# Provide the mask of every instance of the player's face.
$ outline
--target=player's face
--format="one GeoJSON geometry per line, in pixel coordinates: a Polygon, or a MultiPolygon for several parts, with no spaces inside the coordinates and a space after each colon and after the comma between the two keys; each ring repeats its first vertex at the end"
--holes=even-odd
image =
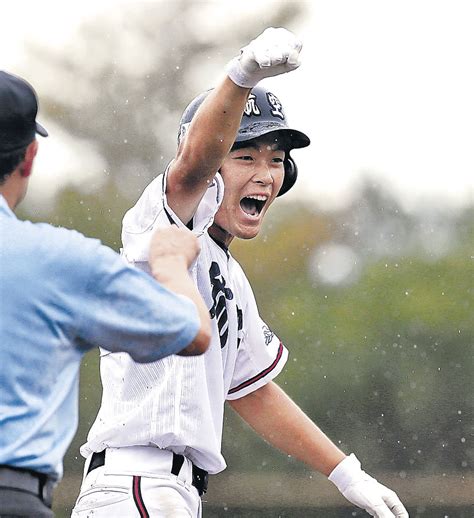
{"type": "Polygon", "coordinates": [[[277,147],[276,143],[254,140],[246,147],[231,151],[226,158],[220,170],[225,185],[223,201],[215,217],[211,232],[214,237],[228,246],[234,237],[249,239],[255,237],[261,229],[262,222],[267,210],[277,195],[282,185],[284,177],[284,164],[285,152],[277,147]]]}

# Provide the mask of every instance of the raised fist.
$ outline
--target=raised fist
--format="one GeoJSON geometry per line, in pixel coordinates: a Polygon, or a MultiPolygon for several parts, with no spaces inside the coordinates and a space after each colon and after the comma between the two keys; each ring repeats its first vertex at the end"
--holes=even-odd
{"type": "Polygon", "coordinates": [[[299,55],[302,48],[302,42],[291,32],[283,28],[267,28],[264,32],[242,49],[240,55],[231,60],[227,66],[227,74],[232,81],[239,86],[247,88],[253,88],[261,79],[274,76],[288,72],[298,68],[300,64],[299,55]]]}

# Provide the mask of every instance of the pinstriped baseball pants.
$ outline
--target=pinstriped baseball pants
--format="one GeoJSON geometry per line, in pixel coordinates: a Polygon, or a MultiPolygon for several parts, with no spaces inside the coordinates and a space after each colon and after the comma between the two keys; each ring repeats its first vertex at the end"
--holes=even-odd
{"type": "Polygon", "coordinates": [[[104,468],[100,467],[90,472],[86,477],[83,483],[75,506],[72,512],[71,518],[109,518],[113,517],[130,518],[202,518],[201,499],[195,487],[173,475],[154,476],[110,475],[104,473],[104,468]]]}

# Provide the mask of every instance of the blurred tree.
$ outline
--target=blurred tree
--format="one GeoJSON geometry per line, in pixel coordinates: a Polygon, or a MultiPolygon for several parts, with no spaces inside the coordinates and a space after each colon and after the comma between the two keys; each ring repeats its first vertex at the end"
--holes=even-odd
{"type": "Polygon", "coordinates": [[[183,0],[174,1],[127,3],[85,24],[71,44],[52,53],[43,48],[31,47],[30,73],[45,81],[41,110],[53,121],[61,125],[69,135],[92,142],[95,150],[105,160],[106,168],[95,173],[105,181],[102,189],[91,194],[85,189],[66,188],[49,214],[55,222],[93,233],[110,245],[119,242],[121,216],[137,198],[149,181],[164,170],[169,160],[174,156],[180,115],[186,106],[200,91],[213,87],[228,60],[246,43],[269,25],[292,27],[304,12],[305,2],[278,2],[255,4],[249,16],[241,10],[238,17],[222,17],[222,23],[211,23],[218,4],[183,0]],[[88,209],[87,221],[82,215],[88,209]],[[107,226],[99,223],[106,218],[107,226]],[[34,67],[41,67],[35,75],[34,67]]]}

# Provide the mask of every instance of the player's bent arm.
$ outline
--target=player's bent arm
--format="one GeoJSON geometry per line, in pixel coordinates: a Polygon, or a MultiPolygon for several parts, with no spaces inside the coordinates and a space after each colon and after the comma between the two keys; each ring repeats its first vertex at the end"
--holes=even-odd
{"type": "Polygon", "coordinates": [[[207,97],[196,113],[178,149],[177,156],[170,166],[168,173],[167,190],[167,199],[170,206],[184,224],[191,220],[201,199],[234,142],[240,123],[247,98],[250,89],[240,87],[226,77],[207,97]]]}
{"type": "Polygon", "coordinates": [[[396,493],[383,485],[362,470],[360,463],[354,455],[346,456],[304,413],[273,381],[244,397],[229,402],[234,410],[269,443],[290,455],[304,462],[316,470],[326,475],[336,486],[344,497],[376,518],[408,518],[408,513],[396,493]]]}

